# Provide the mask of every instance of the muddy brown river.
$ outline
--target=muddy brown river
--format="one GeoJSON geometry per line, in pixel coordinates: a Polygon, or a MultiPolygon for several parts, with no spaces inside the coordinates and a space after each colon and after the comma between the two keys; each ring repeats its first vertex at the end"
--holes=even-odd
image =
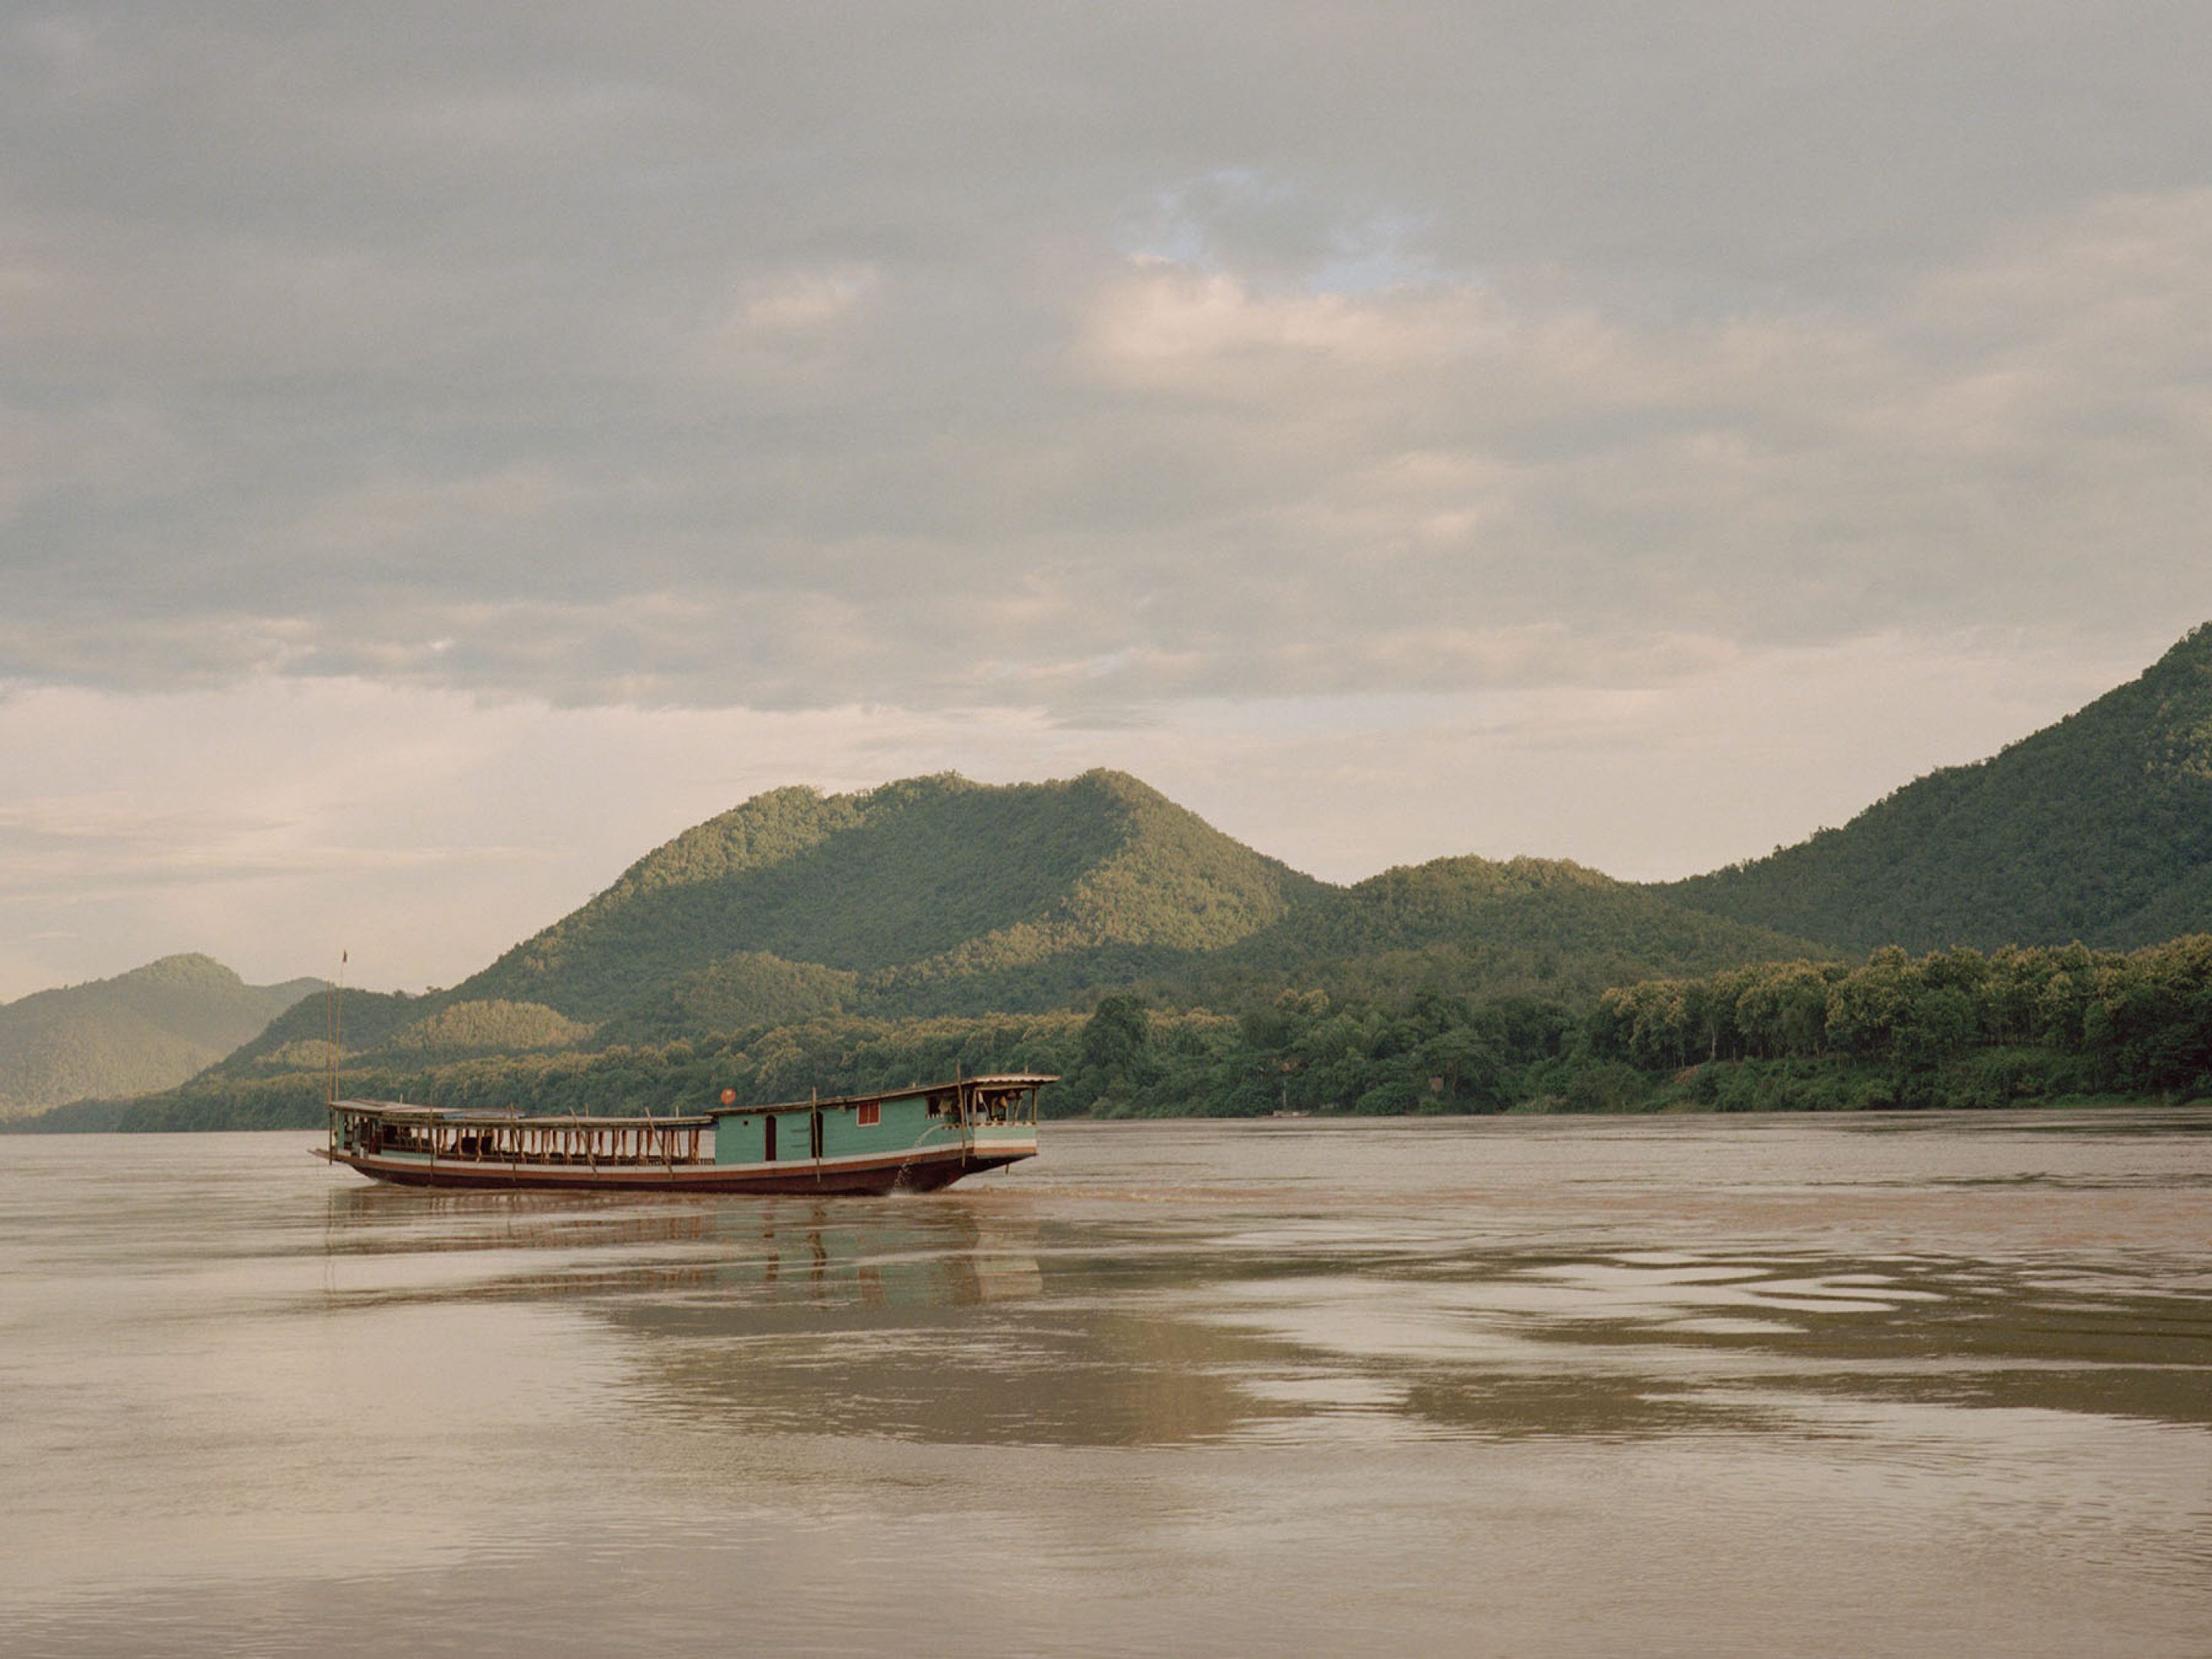
{"type": "Polygon", "coordinates": [[[820,1654],[2212,1655],[2212,1113],[2193,1109],[2063,1115],[1054,1124],[1034,1164],[931,1197],[832,1200],[447,1194],[380,1188],[309,1160],[304,1134],[4,1139],[0,1159],[0,1651],[11,1655],[820,1654]]]}

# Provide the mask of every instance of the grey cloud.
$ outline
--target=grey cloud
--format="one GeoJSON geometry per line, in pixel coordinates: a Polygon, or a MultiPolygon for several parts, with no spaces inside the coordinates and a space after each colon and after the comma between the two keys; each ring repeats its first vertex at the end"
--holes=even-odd
{"type": "Polygon", "coordinates": [[[2212,197],[2194,77],[2212,36],[2202,8],[1642,6],[1519,14],[1479,8],[484,6],[308,9],[218,4],[25,10],[10,18],[0,88],[0,678],[150,689],[281,675],[353,676],[590,704],[1034,706],[1062,720],[1130,720],[1164,700],[1646,679],[1742,646],[1974,626],[2174,632],[2212,610],[2201,531],[2212,505],[2212,197]]]}

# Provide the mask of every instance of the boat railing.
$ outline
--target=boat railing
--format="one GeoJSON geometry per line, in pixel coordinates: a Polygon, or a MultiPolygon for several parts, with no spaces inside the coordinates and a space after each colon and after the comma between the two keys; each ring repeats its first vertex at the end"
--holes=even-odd
{"type": "Polygon", "coordinates": [[[707,1120],[592,1119],[572,1113],[565,1119],[452,1117],[429,1110],[404,1111],[341,1106],[333,1109],[338,1146],[356,1154],[424,1157],[434,1162],[504,1164],[511,1168],[585,1165],[596,1174],[603,1166],[623,1167],[655,1164],[668,1170],[713,1161],[706,1147],[707,1120]]]}
{"type": "MultiPolygon", "coordinates": [[[[810,1120],[809,1157],[790,1162],[824,1163],[821,1121],[835,1110],[866,1114],[890,1096],[855,1095],[742,1108],[730,1103],[694,1115],[594,1117],[571,1110],[562,1116],[524,1116],[519,1113],[434,1108],[380,1101],[335,1101],[330,1106],[334,1146],[353,1156],[391,1156],[465,1165],[501,1164],[514,1171],[549,1167],[586,1168],[590,1172],[657,1167],[667,1172],[716,1162],[710,1138],[720,1119],[735,1112],[775,1115],[806,1113],[810,1120]]],[[[1012,1139],[1003,1131],[1031,1127],[1037,1122],[1039,1089],[1051,1079],[1032,1073],[965,1078],[892,1093],[925,1097],[927,1113],[965,1152],[975,1154],[987,1129],[994,1147],[1012,1139]]]]}

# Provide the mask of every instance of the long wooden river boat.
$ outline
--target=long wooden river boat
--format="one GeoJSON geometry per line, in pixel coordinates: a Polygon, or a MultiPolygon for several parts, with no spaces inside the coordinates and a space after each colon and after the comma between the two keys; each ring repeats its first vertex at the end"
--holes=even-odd
{"type": "Polygon", "coordinates": [[[383,1101],[333,1099],[328,1103],[329,1140],[313,1154],[380,1181],[421,1186],[642,1191],[870,1194],[942,1188],[969,1174],[1005,1166],[1037,1153],[1037,1094],[1054,1075],[1016,1073],[969,1078],[888,1091],[755,1106],[726,1103],[697,1115],[644,1117],[553,1116],[444,1109],[383,1101]]]}

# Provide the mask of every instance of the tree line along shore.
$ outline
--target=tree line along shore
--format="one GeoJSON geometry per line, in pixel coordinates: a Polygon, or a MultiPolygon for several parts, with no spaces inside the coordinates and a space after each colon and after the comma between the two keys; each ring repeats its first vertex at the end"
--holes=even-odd
{"type": "MultiPolygon", "coordinates": [[[[1564,860],[1448,855],[1337,885],[1250,848],[1135,778],[1103,769],[1046,783],[987,786],[946,773],[840,795],[794,786],[759,794],[653,848],[599,893],[446,990],[343,994],[346,1089],[361,1095],[526,1112],[684,1111],[729,1089],[750,1103],[1013,1067],[1063,1073],[1051,1109],[1104,1115],[1982,1107],[2111,1097],[2180,1099],[2212,1091],[2212,624],[2193,629],[2139,677],[1984,761],[1935,771],[1792,848],[1686,881],[1638,885],[1564,860]]],[[[316,1122],[328,1074],[327,1011],[311,996],[164,1093],[144,1094],[143,1075],[238,1042],[212,1024],[289,988],[249,988],[206,958],[183,958],[1,1008],[0,1116],[90,1095],[27,1120],[40,1127],[240,1127],[316,1122]],[[137,1057],[102,1089],[94,1062],[137,1057]]]]}
{"type": "MultiPolygon", "coordinates": [[[[1060,1073],[1046,1102],[1051,1115],[1128,1117],[1501,1113],[1991,1109],[2118,1099],[2212,1098],[2212,936],[2196,935],[2126,953],[2069,946],[1908,954],[1884,948],[1855,966],[1817,960],[1759,964],[1692,978],[1647,981],[1605,991],[1583,1006],[1529,993],[1474,999],[1425,990],[1388,1001],[1291,989],[1240,1014],[1147,1008],[1134,993],[1109,994],[1089,1011],[890,1020],[844,1017],[787,1022],[709,1039],[479,1057],[426,1066],[374,1065],[344,1073],[345,1092],[459,1108],[587,1114],[696,1109],[729,1089],[746,1103],[895,1086],[961,1070],[1023,1069],[1060,1073]]],[[[293,1072],[270,1078],[210,1077],[145,1102],[83,1102],[38,1120],[40,1128],[149,1130],[310,1127],[321,1122],[321,1079],[293,1072]]]]}

